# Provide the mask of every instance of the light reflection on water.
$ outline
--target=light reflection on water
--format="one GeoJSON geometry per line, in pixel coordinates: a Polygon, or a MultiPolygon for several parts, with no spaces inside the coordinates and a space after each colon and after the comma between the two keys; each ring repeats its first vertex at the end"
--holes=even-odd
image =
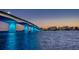
{"type": "MultiPolygon", "coordinates": [[[[18,33],[4,33],[4,34],[2,34],[3,35],[3,37],[8,36],[5,38],[4,39],[2,38],[2,40],[4,40],[5,43],[5,47],[2,48],[2,49],[6,49],[6,50],[36,50],[40,48],[38,47],[38,42],[36,37],[36,33],[23,33],[23,32],[18,32],[18,33]],[[4,34],[6,34],[4,35],[4,34]],[[34,34],[34,35],[33,34],[34,34]]],[[[2,36],[0,35],[0,36],[2,36]]],[[[1,49],[1,47],[0,48],[1,49]]],[[[0,37],[1,38],[1,37],[0,37]]],[[[1,44],[1,43],[0,44],[1,44]]]]}
{"type": "Polygon", "coordinates": [[[31,48],[33,50],[39,49],[39,43],[38,44],[37,33],[28,33],[27,38],[26,38],[26,35],[25,35],[25,44],[27,40],[27,43],[30,43],[28,45],[29,46],[29,51],[31,48]],[[27,39],[28,38],[28,39],[27,39]]]}
{"type": "Polygon", "coordinates": [[[12,50],[16,49],[16,33],[8,33],[8,37],[6,43],[6,49],[8,49],[12,50]]]}
{"type": "Polygon", "coordinates": [[[43,49],[48,50],[79,50],[79,31],[48,31],[46,32],[41,32],[29,33],[31,32],[27,33],[22,32],[10,33],[0,33],[0,49],[3,50],[3,49],[10,50],[41,50],[39,49],[45,50],[43,49]]]}

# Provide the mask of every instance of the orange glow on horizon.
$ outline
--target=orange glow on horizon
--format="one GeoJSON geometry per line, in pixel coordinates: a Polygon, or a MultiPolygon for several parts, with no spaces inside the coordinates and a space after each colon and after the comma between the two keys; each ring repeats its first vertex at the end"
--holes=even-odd
{"type": "Polygon", "coordinates": [[[52,20],[48,21],[50,20],[42,21],[39,20],[37,21],[32,22],[42,28],[47,28],[53,26],[59,27],[66,26],[71,26],[69,27],[74,26],[75,26],[79,27],[79,19],[78,21],[79,17],[78,19],[73,18],[75,19],[70,18],[72,19],[67,20],[69,19],[65,20],[67,19],[63,20],[52,20]]]}

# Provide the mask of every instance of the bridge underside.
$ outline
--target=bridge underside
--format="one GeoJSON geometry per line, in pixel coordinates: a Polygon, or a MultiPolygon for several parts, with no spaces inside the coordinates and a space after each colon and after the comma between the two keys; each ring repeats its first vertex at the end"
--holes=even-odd
{"type": "Polygon", "coordinates": [[[41,30],[36,27],[36,26],[28,24],[29,23],[23,22],[18,22],[13,19],[2,16],[0,16],[0,21],[7,23],[8,23],[9,27],[8,25],[8,31],[11,32],[16,32],[16,24],[20,24],[20,25],[24,26],[24,32],[27,33],[30,31],[30,32],[34,32],[39,31],[41,30]]]}

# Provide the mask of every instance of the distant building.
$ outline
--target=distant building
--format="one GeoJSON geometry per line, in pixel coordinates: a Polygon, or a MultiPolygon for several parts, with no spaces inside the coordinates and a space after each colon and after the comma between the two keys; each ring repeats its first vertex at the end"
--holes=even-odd
{"type": "Polygon", "coordinates": [[[72,27],[66,26],[60,27],[52,26],[54,27],[50,27],[46,29],[42,29],[46,31],[51,31],[62,30],[68,30],[66,31],[73,30],[79,30],[79,27],[72,27]]]}
{"type": "Polygon", "coordinates": [[[54,31],[57,30],[57,27],[55,26],[51,27],[50,27],[47,29],[52,31],[53,29],[54,31]]]}

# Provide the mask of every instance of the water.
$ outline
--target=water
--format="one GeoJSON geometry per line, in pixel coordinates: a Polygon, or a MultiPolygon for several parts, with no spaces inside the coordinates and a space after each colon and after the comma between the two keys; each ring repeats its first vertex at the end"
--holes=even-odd
{"type": "Polygon", "coordinates": [[[20,32],[12,33],[0,32],[0,50],[79,50],[79,31],[44,31],[40,32],[28,33],[20,32]]]}

